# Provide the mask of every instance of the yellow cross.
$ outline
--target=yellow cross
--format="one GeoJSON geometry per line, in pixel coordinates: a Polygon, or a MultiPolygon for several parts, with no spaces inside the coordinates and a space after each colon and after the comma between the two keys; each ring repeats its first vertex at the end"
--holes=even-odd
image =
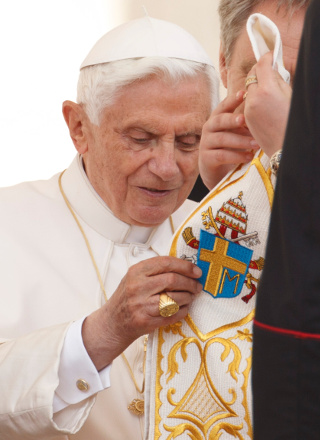
{"type": "Polygon", "coordinates": [[[208,274],[205,286],[205,290],[209,292],[215,296],[218,294],[219,282],[221,280],[222,274],[224,268],[233,270],[243,275],[245,273],[247,266],[246,264],[227,255],[228,245],[229,247],[229,242],[225,240],[221,239],[217,237],[215,240],[214,247],[212,251],[202,248],[200,252],[200,260],[210,263],[208,274]]]}

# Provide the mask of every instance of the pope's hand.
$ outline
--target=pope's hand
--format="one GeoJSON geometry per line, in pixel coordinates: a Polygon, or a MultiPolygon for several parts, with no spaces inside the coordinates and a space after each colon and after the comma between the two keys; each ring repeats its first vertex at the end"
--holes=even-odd
{"type": "Polygon", "coordinates": [[[172,257],[156,257],[141,262],[129,268],[128,272],[119,285],[117,289],[105,305],[87,317],[84,322],[82,332],[84,344],[89,355],[99,371],[113,361],[128,346],[137,338],[154,330],[159,327],[173,324],[187,316],[189,306],[196,295],[201,292],[202,286],[197,280],[201,275],[201,270],[191,262],[172,257]],[[180,307],[177,313],[169,317],[161,317],[159,311],[159,297],[165,291],[180,307]]]}
{"type": "Polygon", "coordinates": [[[203,127],[199,152],[199,166],[200,174],[206,186],[211,189],[231,170],[237,165],[241,163],[246,163],[252,160],[255,151],[258,147],[256,143],[245,125],[245,120],[242,112],[243,108],[243,96],[244,92],[240,92],[235,96],[231,95],[224,99],[212,113],[210,117],[203,127]]]}

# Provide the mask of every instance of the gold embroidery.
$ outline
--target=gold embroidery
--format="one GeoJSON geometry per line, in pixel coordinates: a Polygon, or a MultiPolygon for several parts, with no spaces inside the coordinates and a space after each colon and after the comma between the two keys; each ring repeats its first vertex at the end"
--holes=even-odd
{"type": "Polygon", "coordinates": [[[246,282],[246,284],[248,288],[252,288],[252,281],[254,281],[258,283],[259,283],[260,279],[261,278],[256,278],[252,276],[250,272],[248,272],[246,282]]]}
{"type": "Polygon", "coordinates": [[[241,389],[242,389],[243,393],[243,405],[245,409],[246,413],[244,419],[246,421],[248,428],[248,435],[252,440],[253,436],[253,431],[249,409],[247,397],[247,393],[246,391],[248,387],[249,377],[249,375],[251,370],[252,362],[252,354],[247,360],[247,367],[243,374],[245,379],[244,383],[241,389]]]}
{"type": "MultiPolygon", "coordinates": [[[[242,440],[248,436],[252,438],[252,428],[247,394],[250,380],[252,334],[247,324],[251,323],[254,315],[254,309],[248,315],[235,322],[226,324],[207,333],[202,333],[189,314],[182,323],[182,327],[166,330],[160,329],[158,335],[158,354],[156,380],[156,401],[155,440],[162,439],[173,439],[183,435],[193,440],[218,440],[221,436],[226,434],[233,438],[242,440]],[[225,366],[225,376],[230,390],[216,389],[212,366],[207,364],[207,355],[209,350],[218,350],[220,362],[225,366]],[[196,367],[193,378],[182,396],[180,385],[176,391],[175,386],[179,384],[181,369],[188,365],[188,354],[190,349],[198,351],[200,367],[196,367]],[[163,422],[161,415],[162,402],[171,406],[170,414],[165,414],[163,422]],[[166,349],[166,339],[168,332],[172,332],[168,340],[170,344],[168,357],[163,358],[162,350],[166,349]],[[161,388],[165,382],[169,384],[168,388],[161,388]],[[234,410],[233,403],[240,409],[234,410]],[[237,415],[234,411],[240,411],[237,415]]],[[[264,152],[260,152],[258,157],[252,161],[249,167],[239,178],[235,179],[235,175],[243,166],[239,167],[200,203],[198,207],[180,227],[173,240],[170,255],[177,256],[178,241],[183,230],[189,227],[191,218],[202,213],[202,221],[205,229],[214,228],[218,236],[222,236],[212,214],[212,208],[207,206],[211,200],[227,188],[231,188],[243,179],[253,167],[257,170],[265,187],[270,206],[272,202],[273,189],[270,177],[260,161],[264,152]]],[[[247,288],[253,287],[253,281],[259,281],[249,273],[247,280],[247,288]]],[[[262,270],[265,261],[261,258],[255,261],[257,270],[262,270]]],[[[229,274],[223,273],[226,281],[229,274]]]]}
{"type": "Polygon", "coordinates": [[[241,227],[241,226],[238,221],[237,223],[232,220],[230,221],[225,217],[223,217],[217,214],[215,220],[221,224],[226,226],[227,227],[243,234],[247,233],[245,227],[241,227]]]}
{"type": "Polygon", "coordinates": [[[252,333],[250,333],[248,329],[244,329],[243,331],[239,330],[237,332],[237,336],[236,336],[232,339],[236,339],[239,338],[241,340],[245,340],[249,342],[252,342],[252,333]]]}
{"type": "Polygon", "coordinates": [[[273,198],[274,192],[273,186],[271,182],[270,176],[268,176],[268,174],[265,170],[260,161],[260,157],[255,159],[252,162],[253,165],[255,165],[264,184],[266,189],[269,201],[270,207],[272,207],[273,198]]]}
{"type": "Polygon", "coordinates": [[[160,399],[160,395],[162,388],[160,380],[162,375],[163,375],[163,371],[161,367],[161,363],[163,358],[162,351],[162,347],[164,340],[162,333],[164,328],[159,328],[158,335],[158,339],[157,362],[156,380],[155,393],[156,400],[155,419],[155,440],[159,439],[161,435],[160,428],[161,417],[159,412],[161,404],[161,402],[159,406],[160,399]]]}
{"type": "Polygon", "coordinates": [[[185,241],[187,245],[193,240],[195,239],[195,237],[192,231],[192,229],[191,227],[187,227],[182,233],[183,238],[185,241]]]}
{"type": "Polygon", "coordinates": [[[167,374],[169,374],[169,377],[167,379],[167,384],[175,375],[175,374],[179,373],[178,368],[178,364],[175,359],[176,359],[176,354],[179,349],[181,350],[181,356],[184,362],[187,360],[187,353],[186,348],[190,343],[194,343],[199,346],[197,348],[201,349],[198,344],[198,340],[194,338],[187,338],[185,337],[177,343],[171,348],[170,353],[168,357],[168,367],[167,374]]]}
{"type": "MultiPolygon", "coordinates": [[[[212,381],[208,369],[207,361],[206,361],[209,348],[214,344],[221,344],[224,348],[220,357],[221,362],[225,362],[229,355],[232,353],[231,360],[228,365],[228,372],[235,381],[238,381],[241,353],[239,347],[231,341],[232,338],[227,339],[216,337],[208,339],[203,349],[199,340],[193,337],[189,337],[179,341],[171,348],[168,358],[168,371],[169,375],[167,383],[174,378],[175,375],[179,373],[176,358],[178,351],[181,351],[181,357],[185,363],[187,359],[187,351],[186,349],[189,344],[195,344],[198,349],[201,362],[200,367],[195,379],[183,397],[179,402],[175,402],[173,397],[175,393],[175,388],[170,388],[167,393],[167,400],[174,409],[171,412],[168,417],[187,421],[190,423],[178,423],[175,427],[163,426],[167,431],[173,433],[167,438],[175,438],[179,433],[187,431],[194,432],[195,438],[200,439],[209,439],[213,430],[217,432],[225,430],[228,432],[234,432],[238,438],[239,432],[242,426],[233,426],[231,422],[219,424],[214,427],[220,420],[238,416],[231,407],[238,397],[234,389],[230,389],[231,401],[226,401],[219,393],[212,381]]],[[[245,395],[247,383],[243,391],[245,395]]],[[[245,411],[248,412],[248,406],[245,411]]],[[[238,336],[234,336],[235,340],[238,336]]]]}
{"type": "MultiPolygon", "coordinates": [[[[231,426],[227,423],[221,422],[212,429],[209,434],[208,440],[218,440],[223,432],[224,431],[234,438],[238,438],[239,440],[243,440],[243,438],[239,432],[242,428],[242,425],[235,426],[231,426]]],[[[201,440],[204,438],[201,434],[194,426],[187,424],[182,424],[175,428],[171,428],[164,425],[167,430],[174,433],[168,436],[166,439],[169,440],[173,439],[186,432],[188,432],[188,437],[192,440],[201,440]]]]}
{"type": "Polygon", "coordinates": [[[248,315],[240,320],[230,324],[227,324],[206,334],[203,334],[197,327],[189,314],[186,316],[185,320],[188,325],[196,335],[198,339],[203,342],[219,334],[228,330],[230,330],[237,327],[240,327],[252,321],[254,316],[254,310],[252,310],[248,315]]]}
{"type": "Polygon", "coordinates": [[[168,417],[173,418],[177,417],[180,419],[185,420],[197,426],[205,437],[212,426],[213,425],[223,418],[233,417],[236,415],[229,405],[234,403],[235,399],[235,394],[231,391],[231,401],[226,403],[212,386],[209,375],[206,371],[204,362],[203,362],[195,380],[180,402],[174,402],[172,395],[176,392],[172,389],[169,389],[168,394],[168,400],[171,405],[175,407],[168,417]]]}
{"type": "Polygon", "coordinates": [[[210,229],[210,227],[213,227],[215,229],[219,236],[223,238],[223,236],[220,231],[213,217],[212,212],[212,208],[210,207],[209,206],[208,210],[203,212],[202,215],[202,219],[203,225],[204,225],[206,230],[210,229]]]}
{"type": "Polygon", "coordinates": [[[178,334],[182,337],[186,337],[184,333],[182,331],[182,323],[183,322],[179,321],[175,323],[165,327],[164,330],[167,333],[171,332],[170,331],[174,334],[178,334]]]}
{"type": "Polygon", "coordinates": [[[214,244],[214,248],[212,251],[203,248],[201,249],[199,259],[206,262],[210,263],[208,274],[206,282],[204,289],[209,292],[215,297],[219,292],[219,282],[222,276],[223,270],[224,267],[235,271],[241,274],[246,273],[247,265],[231,257],[227,256],[227,252],[229,244],[229,242],[221,239],[217,237],[214,244]]]}
{"type": "MultiPolygon", "coordinates": [[[[194,439],[204,440],[217,439],[224,431],[232,435],[236,438],[243,439],[239,431],[243,429],[243,425],[235,425],[223,421],[226,417],[233,418],[239,417],[231,408],[238,397],[234,389],[229,390],[231,397],[230,401],[224,400],[216,389],[208,372],[208,366],[206,361],[208,350],[214,343],[222,346],[223,350],[219,360],[224,363],[232,352],[233,358],[228,364],[227,372],[237,383],[239,375],[239,367],[241,360],[241,353],[239,347],[231,341],[237,338],[247,343],[251,344],[252,335],[248,329],[238,330],[243,326],[252,321],[254,314],[254,310],[244,318],[231,324],[225,325],[206,334],[202,333],[195,325],[189,314],[185,320],[196,337],[183,337],[171,347],[168,358],[167,383],[179,373],[176,356],[179,351],[184,363],[187,359],[187,345],[195,344],[199,352],[199,357],[201,365],[195,379],[179,403],[174,401],[175,388],[169,388],[167,392],[167,400],[174,408],[167,418],[178,418],[179,422],[174,428],[167,425],[162,426],[166,431],[171,433],[166,439],[172,439],[185,432],[192,434],[194,439]],[[218,336],[219,334],[233,329],[237,330],[235,335],[227,339],[218,336]],[[201,342],[205,344],[203,349],[201,342]],[[204,405],[206,401],[208,408],[204,405]]],[[[158,355],[156,385],[156,405],[155,440],[161,438],[160,427],[161,418],[160,411],[161,405],[160,392],[162,391],[161,380],[164,374],[161,365],[163,360],[162,347],[165,342],[163,335],[164,331],[168,332],[170,326],[159,329],[158,344],[158,355]]],[[[251,430],[249,409],[246,395],[250,366],[243,372],[244,382],[242,387],[243,395],[243,404],[245,412],[244,420],[248,423],[249,431],[251,430]]]]}
{"type": "Polygon", "coordinates": [[[231,282],[236,279],[235,287],[233,292],[234,294],[235,295],[237,291],[240,278],[240,276],[239,274],[234,276],[235,277],[230,277],[227,269],[224,269],[221,285],[219,290],[219,294],[221,294],[223,291],[225,284],[225,278],[227,277],[229,282],[231,282]]]}
{"type": "Polygon", "coordinates": [[[263,271],[262,270],[264,266],[265,259],[263,257],[259,257],[259,259],[253,261],[256,263],[256,264],[259,271],[263,271]]]}
{"type": "MultiPolygon", "coordinates": [[[[251,167],[255,166],[258,171],[261,178],[265,186],[266,191],[269,199],[270,207],[272,206],[273,194],[274,190],[270,179],[267,172],[264,168],[260,161],[264,153],[261,151],[258,156],[250,164],[246,172],[237,179],[230,181],[233,177],[242,167],[242,165],[238,166],[230,175],[227,179],[222,182],[216,189],[208,194],[199,204],[197,209],[190,214],[190,215],[183,223],[177,231],[174,237],[171,245],[170,254],[172,256],[177,256],[177,243],[183,229],[185,229],[185,225],[189,223],[190,219],[196,215],[209,201],[215,197],[220,193],[227,188],[231,187],[243,179],[249,172],[251,167]]],[[[219,233],[220,237],[222,235],[219,233]]]]}

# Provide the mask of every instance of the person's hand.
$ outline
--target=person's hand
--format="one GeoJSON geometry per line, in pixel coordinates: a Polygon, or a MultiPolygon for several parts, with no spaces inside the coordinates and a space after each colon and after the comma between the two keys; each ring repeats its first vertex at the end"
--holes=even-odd
{"type": "Polygon", "coordinates": [[[197,280],[201,275],[201,270],[191,262],[173,257],[156,257],[141,262],[129,268],[128,272],[106,304],[98,310],[87,317],[84,322],[82,332],[84,344],[89,355],[98,370],[103,368],[119,355],[137,338],[153,331],[158,327],[170,325],[182,319],[187,315],[189,306],[196,295],[201,292],[202,286],[197,280]],[[159,297],[165,291],[180,307],[178,312],[170,317],[161,317],[159,311],[159,297]]]}
{"type": "Polygon", "coordinates": [[[246,123],[251,133],[259,145],[270,158],[277,150],[282,149],[289,112],[291,99],[292,89],[282,78],[277,71],[272,68],[272,53],[270,52],[260,58],[257,64],[249,72],[248,77],[252,76],[256,76],[258,82],[248,86],[245,104],[244,114],[246,123]]]}
{"type": "Polygon", "coordinates": [[[199,169],[202,180],[207,187],[211,189],[231,170],[238,164],[250,162],[253,158],[255,152],[259,147],[251,135],[245,124],[245,119],[243,113],[243,99],[244,91],[240,91],[236,96],[229,96],[223,100],[213,112],[208,120],[203,127],[199,152],[199,169]]]}

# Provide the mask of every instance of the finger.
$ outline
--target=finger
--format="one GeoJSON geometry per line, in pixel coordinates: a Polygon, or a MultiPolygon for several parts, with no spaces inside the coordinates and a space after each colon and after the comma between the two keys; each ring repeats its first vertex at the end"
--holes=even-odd
{"type": "Polygon", "coordinates": [[[255,88],[257,87],[259,82],[258,77],[256,71],[256,65],[252,67],[246,78],[245,83],[246,92],[244,98],[245,100],[251,88],[255,88]]]}
{"type": "MultiPolygon", "coordinates": [[[[192,302],[196,296],[196,295],[192,294],[188,292],[173,292],[167,291],[165,292],[160,292],[162,293],[166,293],[166,295],[170,298],[175,301],[179,308],[188,307],[192,302]]],[[[151,316],[156,317],[160,315],[160,308],[159,310],[160,302],[160,294],[157,295],[154,295],[150,301],[149,301],[147,313],[151,316]]]]}
{"type": "Polygon", "coordinates": [[[228,131],[219,131],[221,132],[208,133],[202,144],[200,148],[200,155],[206,151],[211,151],[227,149],[232,150],[234,149],[249,150],[256,147],[256,143],[254,139],[250,136],[236,133],[228,131]]]}
{"type": "Polygon", "coordinates": [[[159,283],[160,287],[160,291],[177,292],[188,292],[191,294],[197,294],[202,291],[202,287],[201,283],[197,280],[188,278],[188,277],[179,274],[173,273],[162,274],[158,275],[156,281],[153,280],[154,283],[159,283]]]}
{"type": "MultiPolygon", "coordinates": [[[[213,171],[214,171],[216,167],[220,164],[232,164],[237,165],[237,164],[250,162],[253,158],[255,151],[257,147],[249,149],[236,149],[238,148],[231,149],[227,148],[217,149],[213,151],[209,150],[203,153],[202,161],[205,163],[209,163],[214,162],[213,171]],[[214,160],[211,158],[214,153],[214,160]]],[[[210,166],[207,166],[207,168],[210,172],[210,166]]]]}
{"type": "Polygon", "coordinates": [[[137,264],[129,269],[127,274],[122,280],[118,288],[112,298],[117,297],[123,308],[127,307],[131,310],[136,310],[141,307],[145,307],[146,304],[153,296],[165,291],[185,291],[194,294],[200,292],[202,288],[197,279],[203,272],[189,261],[182,260],[172,257],[156,257],[137,264]],[[181,273],[172,271],[171,270],[181,271],[181,273]]]}
{"type": "Polygon", "coordinates": [[[268,53],[262,56],[259,60],[255,67],[256,74],[258,79],[258,82],[265,87],[269,87],[274,80],[276,71],[273,68],[273,52],[268,52],[268,53]]]}
{"type": "Polygon", "coordinates": [[[153,275],[152,277],[148,277],[143,280],[143,284],[134,291],[139,292],[142,296],[144,291],[146,294],[144,297],[158,296],[159,293],[165,292],[187,292],[195,295],[201,292],[202,286],[200,282],[194,279],[190,278],[186,276],[175,273],[160,273],[162,274],[153,275]]]}
{"type": "Polygon", "coordinates": [[[159,312],[158,315],[153,317],[152,320],[152,324],[154,328],[162,327],[166,327],[170,325],[172,325],[184,319],[187,315],[189,311],[190,304],[187,305],[183,306],[182,306],[177,313],[169,317],[162,317],[159,312]]]}
{"type": "Polygon", "coordinates": [[[257,76],[258,86],[268,89],[273,86],[275,81],[283,83],[284,81],[280,74],[273,67],[273,52],[271,51],[261,57],[255,66],[251,70],[248,75],[253,75],[257,76]]]}
{"type": "Polygon", "coordinates": [[[285,91],[291,95],[291,88],[284,80],[277,70],[273,66],[273,52],[269,52],[262,56],[257,64],[253,68],[256,75],[258,79],[258,83],[259,87],[264,89],[268,91],[274,87],[276,82],[280,89],[285,91]]]}
{"type": "Polygon", "coordinates": [[[242,127],[245,122],[244,115],[239,113],[238,114],[230,113],[221,113],[209,119],[205,124],[202,135],[202,140],[205,139],[208,134],[223,131],[229,131],[236,130],[242,127]]]}
{"type": "Polygon", "coordinates": [[[212,111],[211,117],[217,115],[221,113],[233,113],[236,108],[242,103],[243,99],[243,93],[239,92],[235,95],[229,95],[223,100],[220,103],[213,112],[212,111]]]}
{"type": "Polygon", "coordinates": [[[154,257],[136,264],[129,269],[127,273],[139,271],[137,272],[148,277],[151,277],[158,274],[169,273],[175,273],[183,275],[189,278],[199,278],[202,274],[201,269],[189,261],[180,259],[175,257],[167,256],[161,257],[154,257]]]}
{"type": "MultiPolygon", "coordinates": [[[[151,331],[160,326],[169,324],[166,322],[161,324],[153,319],[164,319],[160,314],[159,306],[160,304],[160,293],[165,293],[177,303],[179,307],[179,310],[176,315],[175,322],[185,316],[186,316],[188,308],[192,302],[197,296],[199,294],[193,294],[188,291],[171,291],[165,290],[154,295],[143,301],[139,301],[133,298],[129,298],[126,308],[126,312],[121,321],[126,321],[127,325],[135,331],[140,328],[144,328],[143,334],[146,330],[151,331]]],[[[198,292],[201,293],[202,285],[198,292]]]]}
{"type": "Polygon", "coordinates": [[[202,286],[201,285],[201,290],[196,294],[192,294],[189,292],[182,292],[168,291],[166,292],[169,297],[170,297],[181,307],[189,305],[202,290],[202,286]]]}
{"type": "MultiPolygon", "coordinates": [[[[182,313],[181,312],[185,313],[189,308],[189,307],[194,299],[195,299],[195,295],[193,295],[186,293],[165,292],[165,294],[175,302],[179,307],[178,311],[176,311],[175,316],[178,312],[182,313]]],[[[163,317],[163,314],[162,316],[160,310],[161,300],[161,296],[157,294],[153,308],[150,311],[150,315],[154,317],[163,317]]],[[[177,320],[178,316],[176,316],[177,320]]]]}

